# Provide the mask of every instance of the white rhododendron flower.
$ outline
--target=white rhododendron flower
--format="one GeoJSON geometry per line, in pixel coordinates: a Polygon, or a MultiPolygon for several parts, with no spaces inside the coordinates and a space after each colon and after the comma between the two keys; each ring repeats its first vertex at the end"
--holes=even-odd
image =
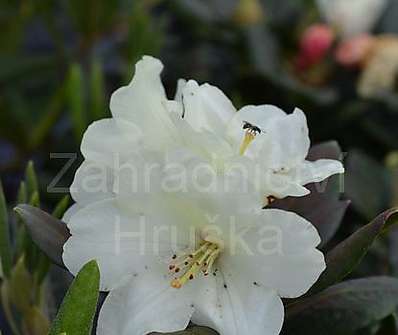
{"type": "Polygon", "coordinates": [[[308,221],[293,213],[275,209],[255,210],[247,205],[256,201],[249,193],[237,202],[221,194],[183,193],[174,194],[161,192],[157,193],[126,195],[97,201],[79,210],[68,219],[68,226],[72,235],[64,247],[64,263],[74,275],[90,258],[98,261],[101,273],[101,289],[110,292],[101,311],[97,335],[143,335],[153,331],[168,332],[185,329],[189,322],[215,329],[222,335],[254,334],[265,335],[278,334],[282,325],[284,312],[281,297],[293,298],[304,294],[317,279],[325,267],[323,254],[315,248],[321,241],[316,229],[308,221]]]}
{"type": "Polygon", "coordinates": [[[317,231],[308,221],[293,213],[275,209],[264,209],[264,197],[302,196],[310,192],[303,186],[343,172],[342,163],[332,160],[310,162],[306,160],[310,144],[306,119],[300,109],[288,114],[273,106],[247,106],[238,111],[219,89],[211,85],[181,80],[174,100],[167,99],[160,77],[162,65],[159,60],[147,56],[138,62],[132,83],[116,91],[111,99],[112,118],[97,121],[88,128],[82,140],[81,150],[85,159],[76,173],[70,192],[76,203],[64,216],[72,235],[64,247],[64,263],[74,275],[88,260],[97,259],[101,274],[101,289],[110,292],[101,312],[98,329],[98,335],[142,335],[153,331],[168,332],[185,329],[190,320],[199,325],[208,326],[223,334],[279,334],[283,321],[283,306],[280,297],[294,298],[304,294],[315,282],[325,267],[323,254],[315,248],[321,242],[317,231]]]}
{"type": "Polygon", "coordinates": [[[287,114],[276,107],[268,105],[244,107],[237,112],[229,99],[217,88],[208,84],[199,85],[193,80],[186,82],[180,79],[175,100],[167,100],[160,78],[162,66],[159,60],[147,56],[137,63],[135,76],[130,84],[117,90],[111,97],[111,109],[113,118],[97,121],[89,127],[84,136],[81,147],[82,152],[86,160],[77,173],[71,192],[76,202],[86,202],[93,197],[97,200],[103,198],[103,189],[112,190],[115,176],[119,175],[120,166],[127,163],[137,165],[148,160],[148,154],[153,151],[163,151],[167,164],[179,164],[187,168],[188,173],[205,164],[213,169],[217,177],[234,175],[240,171],[246,176],[246,188],[256,187],[259,193],[259,206],[266,205],[264,198],[282,198],[288,196],[302,196],[310,193],[303,185],[313,182],[319,182],[332,175],[344,171],[342,164],[334,160],[319,160],[315,162],[305,161],[310,145],[306,118],[298,108],[293,114],[287,114]],[[106,185],[100,185],[99,189],[87,198],[81,181],[94,174],[95,164],[97,169],[106,170],[106,185]]]}
{"type": "Polygon", "coordinates": [[[336,27],[343,37],[348,38],[370,31],[381,15],[387,4],[387,0],[317,0],[318,6],[321,13],[328,23],[336,27]]]}
{"type": "Polygon", "coordinates": [[[217,88],[208,84],[198,85],[193,79],[187,82],[180,80],[175,100],[180,101],[185,121],[195,130],[213,136],[213,142],[202,149],[216,164],[219,169],[221,159],[226,172],[231,167],[235,168],[238,161],[244,168],[250,179],[265,197],[283,198],[287,196],[304,196],[311,192],[302,185],[324,180],[334,174],[343,173],[344,169],[340,161],[325,159],[312,162],[306,160],[310,146],[306,117],[302,111],[297,109],[291,114],[287,114],[277,107],[269,105],[251,106],[246,106],[236,112],[230,100],[217,88]]]}

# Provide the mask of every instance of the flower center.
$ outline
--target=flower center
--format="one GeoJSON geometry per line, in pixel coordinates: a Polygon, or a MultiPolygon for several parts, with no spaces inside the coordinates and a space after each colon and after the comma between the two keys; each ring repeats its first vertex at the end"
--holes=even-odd
{"type": "Polygon", "coordinates": [[[240,147],[239,154],[243,156],[245,152],[249,146],[256,136],[256,135],[261,133],[261,129],[257,126],[253,125],[246,121],[244,121],[243,126],[243,130],[246,130],[245,135],[240,147]]]}
{"type": "Polygon", "coordinates": [[[189,254],[183,254],[179,256],[175,255],[174,254],[172,258],[173,260],[169,267],[169,270],[176,274],[181,272],[182,273],[179,277],[172,279],[171,286],[174,288],[181,288],[187,281],[192,280],[201,272],[207,277],[211,271],[215,261],[219,255],[221,251],[220,247],[217,243],[206,241],[202,241],[197,249],[193,252],[189,254]]]}

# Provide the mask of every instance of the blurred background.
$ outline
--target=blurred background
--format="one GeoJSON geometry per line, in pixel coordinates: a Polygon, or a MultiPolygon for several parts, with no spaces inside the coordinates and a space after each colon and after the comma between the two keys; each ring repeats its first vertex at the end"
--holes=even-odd
{"type": "MultiPolygon", "coordinates": [[[[27,162],[31,159],[35,164],[38,177],[42,209],[52,209],[65,194],[47,192],[47,187],[68,160],[65,156],[50,157],[50,153],[78,153],[83,132],[92,121],[111,116],[108,106],[111,93],[132,78],[135,62],[145,53],[160,58],[165,65],[163,80],[169,96],[173,96],[178,78],[191,78],[218,86],[231,98],[237,108],[247,104],[274,104],[289,112],[297,106],[306,112],[313,144],[336,139],[345,153],[346,173],[342,198],[352,200],[338,232],[337,241],[346,236],[387,208],[398,204],[398,100],[396,80],[398,71],[398,0],[178,0],[172,1],[150,0],[111,0],[103,1],[85,0],[2,0],[0,7],[0,175],[9,207],[17,203],[17,195],[27,162]]],[[[392,233],[386,240],[380,240],[355,275],[398,273],[398,237],[392,233]]],[[[79,157],[56,183],[56,187],[68,187],[79,164],[79,157]]]]}

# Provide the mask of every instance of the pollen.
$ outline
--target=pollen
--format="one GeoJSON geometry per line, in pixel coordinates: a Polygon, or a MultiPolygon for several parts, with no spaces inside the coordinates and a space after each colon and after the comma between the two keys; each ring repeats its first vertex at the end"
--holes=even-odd
{"type": "Polygon", "coordinates": [[[221,249],[216,243],[209,242],[204,240],[195,251],[189,254],[184,254],[178,257],[172,258],[173,262],[169,266],[170,271],[175,274],[181,271],[182,274],[178,277],[174,278],[171,282],[171,286],[174,288],[180,288],[187,282],[196,278],[202,273],[206,277],[211,271],[213,265],[220,253],[221,249]]]}

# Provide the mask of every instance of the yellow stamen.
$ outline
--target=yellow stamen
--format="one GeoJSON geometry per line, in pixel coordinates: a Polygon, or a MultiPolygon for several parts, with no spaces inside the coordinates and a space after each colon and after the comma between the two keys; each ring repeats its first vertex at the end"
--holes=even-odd
{"type": "Polygon", "coordinates": [[[246,132],[244,138],[240,147],[239,154],[243,156],[246,150],[250,144],[254,139],[255,137],[255,133],[249,130],[249,131],[246,132]]]}
{"type": "Polygon", "coordinates": [[[214,263],[220,252],[220,248],[217,244],[209,242],[204,242],[197,250],[190,254],[181,261],[170,265],[169,269],[175,273],[179,273],[181,269],[185,271],[181,276],[172,280],[171,285],[174,288],[180,288],[188,281],[193,279],[202,271],[206,276],[214,263]]]}
{"type": "Polygon", "coordinates": [[[204,275],[207,276],[211,271],[211,269],[218,255],[219,251],[220,250],[215,250],[209,257],[210,260],[209,261],[205,270],[204,271],[204,275]]]}

